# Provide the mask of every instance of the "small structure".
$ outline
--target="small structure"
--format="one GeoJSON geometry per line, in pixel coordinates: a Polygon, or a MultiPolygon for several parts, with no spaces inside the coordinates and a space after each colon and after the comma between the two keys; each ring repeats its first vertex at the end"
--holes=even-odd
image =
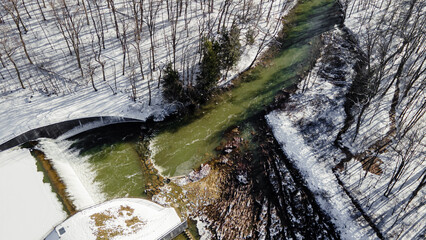
{"type": "Polygon", "coordinates": [[[81,211],[70,217],[56,227],[43,239],[48,240],[53,240],[84,239],[88,240],[105,239],[124,240],[137,239],[168,240],[175,237],[184,231],[187,227],[187,221],[182,222],[176,211],[172,208],[166,208],[147,200],[134,198],[121,198],[108,201],[81,211]]]}

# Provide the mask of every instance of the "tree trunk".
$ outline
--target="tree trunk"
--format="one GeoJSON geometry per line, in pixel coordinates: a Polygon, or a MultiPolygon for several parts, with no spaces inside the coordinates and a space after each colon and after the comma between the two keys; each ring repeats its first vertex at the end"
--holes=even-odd
{"type": "Polygon", "coordinates": [[[19,81],[22,88],[25,89],[25,87],[21,78],[20,72],[15,62],[10,54],[11,53],[7,53],[7,55],[9,59],[12,63],[13,64],[17,74],[18,78],[19,81]]]}

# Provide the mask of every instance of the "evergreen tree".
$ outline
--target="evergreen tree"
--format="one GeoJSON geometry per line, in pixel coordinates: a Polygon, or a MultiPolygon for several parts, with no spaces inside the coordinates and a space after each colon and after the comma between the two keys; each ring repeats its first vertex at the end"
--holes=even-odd
{"type": "Polygon", "coordinates": [[[241,55],[240,30],[237,25],[233,25],[230,30],[223,30],[218,41],[205,38],[203,43],[202,56],[200,67],[200,72],[197,78],[197,92],[201,95],[200,99],[204,100],[208,98],[212,88],[216,85],[221,75],[220,70],[226,70],[226,74],[239,60],[241,55]]]}
{"type": "Polygon", "coordinates": [[[173,69],[173,67],[172,63],[169,63],[164,71],[163,84],[163,97],[169,101],[173,101],[175,100],[182,101],[184,96],[184,91],[182,82],[180,80],[180,75],[177,71],[173,69]]]}
{"type": "Polygon", "coordinates": [[[240,30],[237,25],[233,24],[230,30],[224,29],[221,34],[219,42],[220,44],[220,54],[219,52],[221,63],[221,69],[226,70],[226,74],[230,69],[230,68],[236,64],[239,60],[241,56],[240,30]]]}
{"type": "Polygon", "coordinates": [[[251,46],[252,45],[255,43],[255,37],[256,33],[254,29],[252,28],[250,28],[246,33],[245,35],[246,39],[246,44],[251,46]]]}
{"type": "Polygon", "coordinates": [[[219,51],[219,46],[218,42],[213,40],[205,39],[203,45],[202,60],[200,66],[200,72],[197,78],[197,89],[200,93],[202,95],[208,94],[213,86],[215,86],[220,76],[220,66],[221,62],[220,62],[218,53],[219,51]]]}

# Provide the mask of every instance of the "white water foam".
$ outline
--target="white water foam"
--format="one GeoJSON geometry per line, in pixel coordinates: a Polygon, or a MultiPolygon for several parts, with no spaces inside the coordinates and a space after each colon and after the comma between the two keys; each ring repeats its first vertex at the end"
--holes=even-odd
{"type": "Polygon", "coordinates": [[[79,156],[77,151],[68,150],[72,143],[72,141],[41,138],[37,147],[39,149],[45,153],[47,158],[51,160],[51,164],[57,172],[59,176],[66,186],[66,191],[69,196],[78,210],[103,202],[107,199],[102,192],[101,184],[95,181],[96,173],[88,161],[88,157],[79,156]]]}
{"type": "Polygon", "coordinates": [[[155,169],[157,169],[159,173],[158,174],[163,177],[172,177],[168,175],[165,175],[164,173],[166,169],[156,164],[155,157],[159,150],[157,146],[157,140],[155,137],[151,139],[149,143],[148,148],[150,152],[150,158],[153,165],[155,169]]]}

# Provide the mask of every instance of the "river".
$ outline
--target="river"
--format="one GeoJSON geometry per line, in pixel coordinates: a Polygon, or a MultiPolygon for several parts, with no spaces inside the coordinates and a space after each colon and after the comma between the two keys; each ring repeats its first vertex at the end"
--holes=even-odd
{"type": "Polygon", "coordinates": [[[298,80],[297,75],[307,69],[312,58],[312,54],[319,41],[319,34],[330,29],[338,21],[329,14],[332,9],[333,1],[325,0],[318,0],[314,1],[302,1],[295,10],[297,15],[290,24],[295,24],[288,30],[279,54],[265,66],[259,66],[250,72],[249,81],[241,82],[234,88],[209,102],[192,116],[167,124],[159,129],[151,141],[152,158],[161,171],[163,175],[173,176],[186,174],[215,154],[214,149],[218,145],[225,130],[264,110],[266,106],[270,104],[279,90],[291,85],[298,80]]]}
{"type": "MultiPolygon", "coordinates": [[[[301,0],[286,20],[286,27],[283,40],[280,47],[275,47],[274,58],[266,61],[243,75],[234,87],[220,94],[189,116],[158,123],[146,124],[120,124],[92,130],[78,135],[70,139],[69,149],[76,154],[87,159],[95,176],[93,180],[98,183],[107,199],[119,197],[147,197],[145,190],[149,175],[159,175],[149,169],[145,172],[141,164],[141,158],[152,159],[155,167],[160,171],[161,175],[169,177],[188,174],[192,169],[196,169],[202,164],[217,156],[215,149],[223,141],[224,133],[236,126],[240,126],[243,132],[247,132],[250,127],[255,129],[266,108],[271,104],[279,91],[297,82],[301,74],[310,68],[320,45],[320,35],[339,23],[339,17],[338,6],[334,0],[301,0]]],[[[287,198],[292,198],[291,194],[285,196],[280,193],[273,197],[272,187],[261,196],[276,205],[275,210],[279,216],[289,215],[303,215],[303,212],[288,212],[281,204],[287,198]]],[[[330,229],[328,221],[322,217],[323,213],[310,210],[307,216],[311,217],[320,216],[318,222],[313,224],[320,229],[330,229]]],[[[292,186],[281,186],[285,188],[303,188],[303,179],[288,180],[292,186]]],[[[317,207],[312,200],[304,201],[302,205],[307,209],[317,207]]],[[[306,231],[288,230],[291,235],[300,234],[307,236],[306,231]]],[[[281,223],[285,224],[291,217],[281,217],[281,223]]],[[[334,232],[323,235],[333,239],[334,232]]],[[[281,164],[280,168],[285,168],[285,164],[281,164]]],[[[294,178],[300,178],[289,173],[294,178]]],[[[303,189],[294,192],[307,191],[303,189]]],[[[296,202],[292,199],[289,204],[296,202]]],[[[258,158],[257,162],[264,161],[258,158]]]]}

